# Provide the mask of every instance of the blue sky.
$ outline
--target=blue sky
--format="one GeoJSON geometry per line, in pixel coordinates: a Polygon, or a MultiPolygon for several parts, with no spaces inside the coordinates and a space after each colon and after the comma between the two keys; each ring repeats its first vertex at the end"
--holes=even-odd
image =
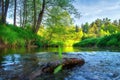
{"type": "Polygon", "coordinates": [[[76,19],[75,22],[75,24],[80,25],[83,23],[88,22],[90,23],[91,22],[97,19],[98,18],[102,19],[107,17],[111,19],[111,20],[120,19],[120,0],[76,0],[75,5],[75,6],[81,14],[83,16],[79,19],[76,19]]]}

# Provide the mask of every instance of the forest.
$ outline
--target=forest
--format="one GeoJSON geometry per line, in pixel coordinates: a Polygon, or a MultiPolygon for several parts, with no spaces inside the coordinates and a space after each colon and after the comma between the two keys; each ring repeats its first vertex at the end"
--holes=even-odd
{"type": "Polygon", "coordinates": [[[119,36],[120,28],[120,20],[116,20],[112,21],[108,18],[98,19],[91,23],[86,22],[85,24],[79,25],[75,25],[72,16],[79,18],[81,17],[81,15],[72,3],[74,1],[70,0],[61,0],[63,1],[57,0],[50,0],[52,1],[46,0],[19,0],[21,1],[15,0],[1,0],[0,3],[0,44],[1,46],[0,47],[57,47],[58,45],[67,46],[74,46],[72,45],[79,47],[87,47],[91,46],[96,47],[119,47],[120,40],[119,36]],[[8,22],[7,21],[8,17],[11,20],[13,20],[11,24],[8,22]],[[116,42],[116,41],[118,41],[117,45],[116,42]]]}

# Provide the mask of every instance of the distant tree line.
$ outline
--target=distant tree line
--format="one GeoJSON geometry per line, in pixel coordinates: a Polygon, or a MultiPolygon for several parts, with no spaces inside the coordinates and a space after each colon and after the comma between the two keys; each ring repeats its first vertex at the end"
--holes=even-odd
{"type": "Polygon", "coordinates": [[[93,22],[89,24],[87,21],[86,23],[81,25],[82,30],[84,34],[84,38],[91,37],[98,37],[108,35],[115,33],[116,33],[120,32],[120,19],[118,20],[111,21],[110,19],[106,18],[102,19],[97,19],[93,22]]]}

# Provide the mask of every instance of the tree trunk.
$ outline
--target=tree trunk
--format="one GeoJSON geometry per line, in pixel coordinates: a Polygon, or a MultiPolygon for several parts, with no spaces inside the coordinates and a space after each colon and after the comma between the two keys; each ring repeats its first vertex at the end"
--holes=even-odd
{"type": "Polygon", "coordinates": [[[2,13],[2,0],[0,0],[0,21],[1,23],[2,13]]]}
{"type": "Polygon", "coordinates": [[[27,21],[26,19],[27,15],[27,3],[26,5],[27,1],[28,0],[24,0],[24,1],[23,5],[24,3],[23,11],[23,23],[22,27],[24,28],[27,21]]]}
{"type": "Polygon", "coordinates": [[[34,18],[33,27],[33,31],[35,31],[36,21],[36,0],[33,0],[34,10],[34,18]]]}
{"type": "Polygon", "coordinates": [[[22,10],[20,8],[20,28],[22,25],[22,10]]]}
{"type": "Polygon", "coordinates": [[[26,1],[25,4],[25,25],[26,27],[28,15],[26,14],[28,13],[27,8],[27,0],[24,1],[26,1]]]}
{"type": "Polygon", "coordinates": [[[16,10],[17,2],[16,4],[17,0],[14,0],[14,26],[16,26],[16,10]]]}
{"type": "Polygon", "coordinates": [[[35,31],[33,32],[37,33],[40,27],[42,21],[45,8],[45,0],[43,0],[42,7],[42,9],[39,14],[37,22],[35,31]]]}
{"type": "Polygon", "coordinates": [[[1,20],[0,20],[4,25],[6,22],[7,13],[9,5],[9,0],[4,0],[6,1],[2,0],[0,1],[1,3],[2,12],[0,13],[2,13],[1,16],[1,20]]]}
{"type": "Polygon", "coordinates": [[[7,13],[9,5],[9,0],[6,0],[5,3],[5,14],[4,12],[5,16],[5,24],[6,22],[7,13]]]}
{"type": "Polygon", "coordinates": [[[4,12],[4,0],[2,0],[2,5],[1,3],[2,7],[2,15],[1,22],[4,23],[5,23],[5,19],[4,12]]]}

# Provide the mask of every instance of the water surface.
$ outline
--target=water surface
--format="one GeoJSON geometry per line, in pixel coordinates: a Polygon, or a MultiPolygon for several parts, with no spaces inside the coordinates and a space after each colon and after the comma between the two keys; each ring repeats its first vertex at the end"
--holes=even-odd
{"type": "MultiPolygon", "coordinates": [[[[63,56],[65,57],[84,58],[86,63],[81,67],[78,66],[72,69],[68,70],[64,70],[56,74],[48,74],[42,75],[36,78],[35,80],[120,80],[120,53],[118,49],[117,50],[107,49],[95,49],[81,48],[83,49],[78,48],[74,48],[68,47],[70,48],[63,48],[63,56]]],[[[0,80],[19,80],[21,76],[27,77],[30,73],[38,69],[40,69],[41,65],[46,63],[50,61],[54,61],[59,59],[58,52],[57,54],[58,49],[56,48],[42,48],[40,49],[1,49],[0,52],[0,80]]],[[[25,79],[27,80],[27,78],[25,79]]]]}

